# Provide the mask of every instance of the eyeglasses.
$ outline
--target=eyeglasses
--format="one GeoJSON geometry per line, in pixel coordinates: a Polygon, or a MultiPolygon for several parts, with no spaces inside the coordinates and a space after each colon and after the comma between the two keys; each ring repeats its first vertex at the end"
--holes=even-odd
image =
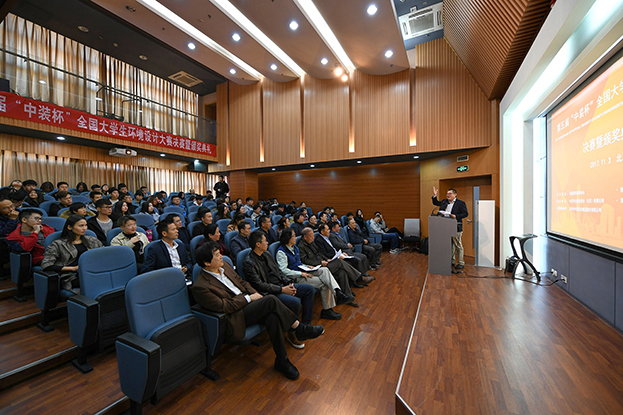
{"type": "Polygon", "coordinates": [[[36,221],[42,221],[42,217],[32,217],[30,218],[36,221]]]}

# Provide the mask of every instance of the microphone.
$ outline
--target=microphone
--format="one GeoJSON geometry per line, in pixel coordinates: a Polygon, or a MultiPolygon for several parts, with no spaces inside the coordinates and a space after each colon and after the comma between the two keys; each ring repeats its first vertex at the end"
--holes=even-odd
{"type": "Polygon", "coordinates": [[[435,207],[432,211],[430,216],[437,216],[439,215],[438,211],[438,207],[435,207]]]}

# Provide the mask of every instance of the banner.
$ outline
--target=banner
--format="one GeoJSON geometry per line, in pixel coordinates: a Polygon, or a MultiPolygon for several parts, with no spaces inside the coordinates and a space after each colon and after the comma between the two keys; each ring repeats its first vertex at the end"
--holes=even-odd
{"type": "Polygon", "coordinates": [[[0,91],[0,116],[4,116],[33,122],[46,125],[56,126],[75,131],[80,131],[107,137],[112,137],[136,143],[143,143],[163,148],[181,150],[216,157],[216,146],[195,140],[174,135],[90,114],[80,111],[26,98],[10,93],[0,91]]]}

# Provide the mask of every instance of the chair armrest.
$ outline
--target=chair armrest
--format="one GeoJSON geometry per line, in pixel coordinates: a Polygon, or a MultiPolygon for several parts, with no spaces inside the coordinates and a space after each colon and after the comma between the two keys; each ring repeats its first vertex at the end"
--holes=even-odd
{"type": "Polygon", "coordinates": [[[38,308],[42,310],[49,310],[57,306],[58,302],[58,296],[60,289],[60,277],[58,273],[51,271],[36,271],[33,276],[35,291],[35,302],[38,308]]]}
{"type": "Polygon", "coordinates": [[[197,304],[191,308],[192,313],[199,318],[205,328],[204,335],[205,344],[208,346],[211,357],[212,356],[218,353],[224,341],[226,329],[227,329],[227,315],[224,313],[210,311],[203,308],[197,304]]]}
{"type": "Polygon", "coordinates": [[[85,347],[96,343],[99,321],[99,302],[96,301],[83,295],[77,295],[67,299],[67,306],[70,337],[75,344],[81,347],[85,347]]]}
{"type": "Polygon", "coordinates": [[[16,284],[25,283],[30,279],[32,271],[32,257],[30,252],[10,252],[10,258],[11,280],[16,284]]]}
{"type": "Polygon", "coordinates": [[[161,367],[161,349],[159,345],[151,341],[132,333],[125,333],[117,338],[116,344],[116,348],[119,376],[122,392],[126,395],[133,401],[140,403],[144,403],[154,395],[161,367]]]}
{"type": "Polygon", "coordinates": [[[380,244],[382,243],[382,234],[372,233],[369,234],[369,239],[373,240],[373,243],[380,244]]]}
{"type": "Polygon", "coordinates": [[[354,244],[353,247],[353,251],[356,252],[361,253],[363,252],[362,245],[363,244],[354,244]]]}

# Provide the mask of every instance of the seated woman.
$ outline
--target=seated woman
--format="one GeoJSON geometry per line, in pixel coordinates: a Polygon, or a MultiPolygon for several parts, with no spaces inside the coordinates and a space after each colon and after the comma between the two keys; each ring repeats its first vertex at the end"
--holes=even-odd
{"type": "Polygon", "coordinates": [[[117,223],[119,219],[123,216],[130,216],[130,214],[128,206],[126,202],[124,201],[120,201],[116,203],[115,202],[112,213],[109,218],[115,223],[117,223]]]}
{"type": "Polygon", "coordinates": [[[154,221],[156,225],[159,221],[160,215],[157,210],[153,205],[151,202],[147,201],[142,203],[141,212],[149,215],[154,219],[154,221]]]}
{"type": "Polygon", "coordinates": [[[29,192],[27,196],[24,200],[25,203],[32,207],[39,207],[40,203],[44,202],[43,195],[39,193],[40,192],[35,189],[34,189],[29,192]]]}
{"type": "Polygon", "coordinates": [[[238,224],[243,221],[245,220],[246,216],[243,214],[239,213],[231,220],[227,227],[227,232],[231,232],[237,230],[238,228],[238,224]]]}
{"type": "Polygon", "coordinates": [[[110,189],[109,185],[108,185],[104,183],[101,187],[101,193],[104,195],[109,195],[109,191],[110,189]]]}
{"type": "Polygon", "coordinates": [[[90,191],[86,183],[82,182],[78,182],[76,186],[76,190],[69,192],[73,195],[79,195],[82,193],[90,191]]]}
{"type": "Polygon", "coordinates": [[[230,251],[226,245],[223,237],[217,225],[213,223],[206,226],[203,236],[204,236],[205,240],[198,244],[197,248],[205,243],[205,241],[211,240],[217,243],[219,247],[221,255],[226,256],[230,256],[230,251]]]}
{"type": "Polygon", "coordinates": [[[213,219],[215,223],[219,220],[224,219],[231,219],[229,215],[230,212],[229,207],[226,203],[221,203],[218,207],[218,209],[216,214],[213,219]]]}
{"type": "Polygon", "coordinates": [[[60,275],[60,279],[61,288],[72,291],[79,286],[78,275],[78,261],[80,256],[88,250],[104,246],[97,238],[85,235],[87,228],[87,223],[85,219],[78,215],[70,215],[61,234],[60,238],[49,245],[45,251],[43,260],[41,266],[44,271],[54,271],[60,275]]]}
{"type": "Polygon", "coordinates": [[[277,229],[279,237],[281,236],[283,230],[291,228],[290,227],[290,222],[289,218],[283,217],[278,221],[278,227],[277,229]]]}
{"type": "Polygon", "coordinates": [[[69,207],[69,209],[60,214],[59,217],[66,219],[72,214],[76,214],[86,218],[90,217],[95,216],[95,213],[87,209],[85,204],[81,202],[73,202],[69,207]]]}
{"type": "Polygon", "coordinates": [[[53,191],[54,190],[54,186],[52,182],[47,181],[43,183],[42,183],[40,188],[43,193],[49,193],[53,191]]]}
{"type": "Polygon", "coordinates": [[[369,230],[365,219],[363,213],[361,209],[357,209],[355,216],[355,221],[359,227],[361,231],[365,236],[369,236],[370,230],[369,230]]]}

